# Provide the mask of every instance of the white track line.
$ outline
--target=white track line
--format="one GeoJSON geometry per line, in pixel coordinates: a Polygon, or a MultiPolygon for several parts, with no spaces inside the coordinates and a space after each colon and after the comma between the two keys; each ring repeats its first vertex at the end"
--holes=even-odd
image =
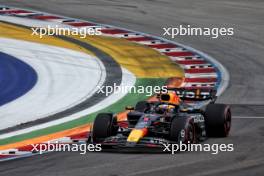
{"type": "Polygon", "coordinates": [[[231,118],[236,119],[264,119],[264,117],[258,116],[234,116],[231,118]]]}

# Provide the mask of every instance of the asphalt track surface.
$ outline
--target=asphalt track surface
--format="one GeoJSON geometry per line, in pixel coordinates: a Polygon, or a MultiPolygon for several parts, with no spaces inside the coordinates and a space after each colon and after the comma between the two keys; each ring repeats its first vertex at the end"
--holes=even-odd
{"type": "Polygon", "coordinates": [[[207,143],[233,143],[235,148],[234,152],[224,152],[214,155],[206,152],[180,153],[175,155],[165,154],[90,153],[85,155],[80,155],[76,153],[53,153],[1,163],[0,168],[0,175],[62,175],[66,176],[77,175],[119,176],[128,175],[197,175],[224,175],[233,176],[264,175],[264,155],[263,151],[264,145],[264,116],[263,112],[264,98],[263,90],[264,80],[264,61],[263,57],[264,43],[264,26],[263,22],[264,10],[264,2],[259,0],[231,0],[227,1],[207,0],[192,1],[188,0],[183,1],[175,0],[137,0],[133,1],[125,0],[121,1],[117,0],[113,1],[101,0],[92,1],[78,0],[48,0],[44,1],[32,0],[25,0],[21,2],[12,0],[6,1],[0,0],[2,4],[25,7],[57,14],[105,23],[153,34],[161,37],[163,33],[162,27],[175,26],[182,24],[189,24],[200,27],[222,26],[233,27],[235,32],[234,36],[215,39],[204,37],[177,37],[175,40],[205,52],[217,59],[230,71],[230,85],[223,95],[219,98],[219,102],[232,104],[234,115],[239,118],[234,118],[230,137],[223,139],[209,139],[207,143]]]}
{"type": "Polygon", "coordinates": [[[0,106],[5,105],[5,104],[14,100],[25,94],[31,89],[33,88],[37,81],[37,74],[33,68],[27,64],[20,60],[10,55],[0,52],[0,57],[1,61],[0,68],[0,106]]]}

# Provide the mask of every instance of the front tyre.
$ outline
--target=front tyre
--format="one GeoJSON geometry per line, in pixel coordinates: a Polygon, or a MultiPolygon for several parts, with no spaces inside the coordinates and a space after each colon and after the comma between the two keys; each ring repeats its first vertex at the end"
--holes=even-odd
{"type": "Polygon", "coordinates": [[[195,129],[194,125],[190,119],[191,118],[185,117],[182,117],[178,118],[174,118],[171,123],[170,134],[170,140],[177,142],[181,142],[186,144],[191,143],[195,143],[196,141],[195,129]]]}
{"type": "Polygon", "coordinates": [[[113,117],[113,114],[109,113],[101,113],[97,115],[93,125],[93,130],[92,134],[93,142],[97,142],[95,143],[101,142],[106,138],[116,134],[117,130],[117,122],[115,117],[113,117]]]}

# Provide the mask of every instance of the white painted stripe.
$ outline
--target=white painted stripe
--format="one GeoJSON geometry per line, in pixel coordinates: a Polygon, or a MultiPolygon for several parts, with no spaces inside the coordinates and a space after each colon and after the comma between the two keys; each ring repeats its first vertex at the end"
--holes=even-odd
{"type": "Polygon", "coordinates": [[[217,73],[202,73],[196,74],[198,73],[195,74],[185,73],[185,77],[188,78],[200,78],[213,77],[217,77],[217,73]]]}
{"type": "Polygon", "coordinates": [[[38,19],[21,18],[13,16],[1,16],[0,14],[0,20],[3,21],[4,21],[17,24],[26,26],[31,27],[40,27],[47,28],[48,26],[53,27],[60,26],[58,27],[64,28],[62,27],[69,28],[69,27],[70,26],[66,25],[59,23],[46,21],[36,20],[38,19]]]}
{"type": "Polygon", "coordinates": [[[45,21],[55,22],[60,23],[62,23],[68,20],[64,18],[60,19],[46,19],[45,21]]]}
{"type": "Polygon", "coordinates": [[[5,11],[18,10],[18,9],[6,7],[2,7],[1,6],[0,11],[5,11]]]}
{"type": "Polygon", "coordinates": [[[105,34],[105,33],[102,35],[109,36],[117,38],[130,38],[139,37],[133,33],[129,33],[117,34],[105,34]]]}
{"type": "Polygon", "coordinates": [[[11,8],[7,7],[0,7],[0,11],[9,10],[11,8]]]}
{"type": "Polygon", "coordinates": [[[213,86],[217,83],[211,82],[187,82],[186,85],[188,84],[189,85],[204,85],[213,86]]]}
{"type": "Polygon", "coordinates": [[[264,119],[264,117],[258,116],[234,116],[231,118],[236,119],[264,119]]]}
{"type": "Polygon", "coordinates": [[[1,149],[0,154],[9,154],[9,152],[18,152],[18,149],[13,149],[15,148],[12,149],[2,150],[1,149]]]}
{"type": "Polygon", "coordinates": [[[183,57],[169,56],[169,58],[173,61],[185,61],[196,60],[200,60],[204,61],[204,59],[196,57],[183,57]],[[185,59],[188,58],[190,59],[185,59]]]}
{"type": "Polygon", "coordinates": [[[55,139],[50,141],[44,142],[47,143],[58,143],[56,142],[61,143],[72,143],[72,139],[69,137],[62,137],[64,138],[55,139]]]}
{"type": "Polygon", "coordinates": [[[32,154],[32,152],[30,151],[19,151],[14,154],[16,155],[21,155],[32,154]]]}
{"type": "Polygon", "coordinates": [[[159,40],[148,40],[146,41],[133,41],[133,42],[145,45],[156,44],[160,44],[165,43],[159,40]]]}
{"type": "Polygon", "coordinates": [[[200,68],[212,68],[213,66],[209,63],[205,64],[194,64],[190,65],[180,64],[183,68],[187,69],[200,68]]]}
{"type": "Polygon", "coordinates": [[[152,48],[158,51],[163,53],[164,52],[170,52],[181,51],[185,51],[185,49],[181,47],[178,47],[174,48],[164,48],[162,49],[152,48]]]}
{"type": "Polygon", "coordinates": [[[36,13],[32,12],[33,13],[18,13],[13,16],[24,17],[25,17],[33,15],[36,15],[40,13],[36,13]]]}
{"type": "MultiPolygon", "coordinates": [[[[87,29],[91,28],[89,29],[98,29],[96,28],[103,29],[107,29],[108,27],[95,25],[93,26],[82,26],[77,28],[84,29],[86,28],[87,29]]],[[[76,27],[75,26],[75,28],[76,28],[76,27]]]]}
{"type": "Polygon", "coordinates": [[[206,83],[208,84],[204,83],[206,84],[202,83],[185,83],[184,82],[183,87],[213,87],[216,85],[214,84],[210,84],[206,83]]]}

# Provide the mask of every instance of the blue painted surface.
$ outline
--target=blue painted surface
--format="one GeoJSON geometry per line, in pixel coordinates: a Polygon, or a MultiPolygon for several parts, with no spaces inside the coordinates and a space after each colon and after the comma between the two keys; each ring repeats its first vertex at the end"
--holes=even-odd
{"type": "Polygon", "coordinates": [[[30,90],[33,88],[37,81],[37,74],[35,70],[30,66],[22,61],[14,57],[4,53],[0,52],[0,106],[1,106],[12,101],[25,94],[30,90]]]}

